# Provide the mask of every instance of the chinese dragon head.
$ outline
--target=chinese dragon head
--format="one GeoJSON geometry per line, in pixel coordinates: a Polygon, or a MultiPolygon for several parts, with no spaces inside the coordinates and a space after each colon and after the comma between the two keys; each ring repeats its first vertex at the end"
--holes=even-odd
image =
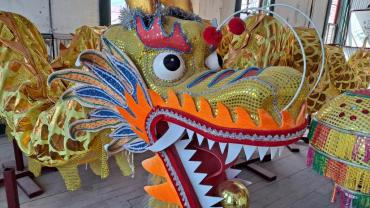
{"type": "Polygon", "coordinates": [[[152,6],[148,0],[136,4],[129,1],[130,10],[122,12],[122,24],[112,26],[102,35],[103,51],[88,50],[80,54],[78,62],[83,68],[55,71],[49,78],[49,84],[59,79],[75,82],[75,86],[63,93],[62,99],[75,99],[84,106],[92,109],[88,119],[80,120],[70,124],[70,134],[73,139],[81,131],[97,132],[106,129],[114,129],[110,136],[115,141],[124,141],[123,147],[134,153],[149,149],[156,155],[142,162],[143,167],[150,173],[162,179],[160,182],[145,187],[145,191],[156,200],[166,204],[182,207],[207,207],[218,206],[222,198],[217,193],[217,185],[235,177],[240,171],[232,168],[240,152],[244,152],[248,160],[257,151],[262,159],[269,150],[273,158],[281,148],[297,141],[303,134],[306,128],[306,107],[305,100],[308,93],[308,87],[305,83],[299,94],[295,96],[303,75],[298,71],[289,67],[268,67],[263,69],[252,67],[242,70],[222,69],[222,62],[202,38],[202,34],[208,23],[191,13],[182,9],[169,7],[165,8],[159,6],[154,9],[145,9],[145,3],[152,6]],[[295,97],[291,105],[287,105],[295,97]]]}

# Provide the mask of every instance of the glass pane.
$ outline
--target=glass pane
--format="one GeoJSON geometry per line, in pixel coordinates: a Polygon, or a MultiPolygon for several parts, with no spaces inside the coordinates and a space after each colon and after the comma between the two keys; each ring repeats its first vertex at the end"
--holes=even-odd
{"type": "Polygon", "coordinates": [[[120,12],[122,8],[126,8],[127,6],[124,0],[111,0],[111,24],[115,24],[120,23],[119,16],[120,16],[120,12]]]}

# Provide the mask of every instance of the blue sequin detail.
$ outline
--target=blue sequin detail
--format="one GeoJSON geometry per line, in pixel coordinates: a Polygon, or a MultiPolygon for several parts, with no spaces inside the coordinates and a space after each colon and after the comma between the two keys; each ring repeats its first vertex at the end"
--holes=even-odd
{"type": "Polygon", "coordinates": [[[240,80],[244,78],[245,74],[246,74],[252,71],[256,71],[258,72],[254,75],[252,76],[255,76],[262,72],[263,70],[260,68],[253,66],[252,67],[248,67],[247,69],[241,71],[240,75],[239,75],[228,83],[233,83],[240,80]]]}
{"type": "Polygon", "coordinates": [[[232,75],[235,71],[232,69],[228,69],[220,71],[220,73],[215,77],[213,79],[208,85],[208,87],[212,87],[224,79],[232,75]]]}
{"type": "Polygon", "coordinates": [[[187,88],[191,88],[198,84],[204,80],[206,79],[213,74],[217,72],[217,70],[212,70],[208,71],[202,74],[198,77],[192,81],[187,85],[187,88]]]}

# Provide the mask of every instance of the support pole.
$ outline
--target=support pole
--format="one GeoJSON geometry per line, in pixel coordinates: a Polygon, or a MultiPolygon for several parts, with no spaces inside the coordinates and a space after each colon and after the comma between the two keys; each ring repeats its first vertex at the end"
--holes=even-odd
{"type": "Polygon", "coordinates": [[[18,208],[20,207],[19,202],[17,186],[15,171],[14,169],[4,169],[4,183],[6,195],[7,200],[8,208],[18,208]]]}

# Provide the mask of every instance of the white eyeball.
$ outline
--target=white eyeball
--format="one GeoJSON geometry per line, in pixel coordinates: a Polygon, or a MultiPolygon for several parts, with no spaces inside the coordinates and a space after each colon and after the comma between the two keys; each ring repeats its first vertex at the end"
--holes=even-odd
{"type": "Polygon", "coordinates": [[[178,54],[171,52],[163,52],[156,56],[153,63],[153,69],[155,74],[159,79],[168,81],[172,81],[177,80],[181,78],[185,72],[185,64],[181,56],[178,54]]]}
{"type": "Polygon", "coordinates": [[[219,56],[215,50],[214,52],[209,55],[206,59],[205,61],[205,65],[210,69],[213,70],[217,70],[221,68],[223,63],[222,57],[220,55],[219,56]]]}

